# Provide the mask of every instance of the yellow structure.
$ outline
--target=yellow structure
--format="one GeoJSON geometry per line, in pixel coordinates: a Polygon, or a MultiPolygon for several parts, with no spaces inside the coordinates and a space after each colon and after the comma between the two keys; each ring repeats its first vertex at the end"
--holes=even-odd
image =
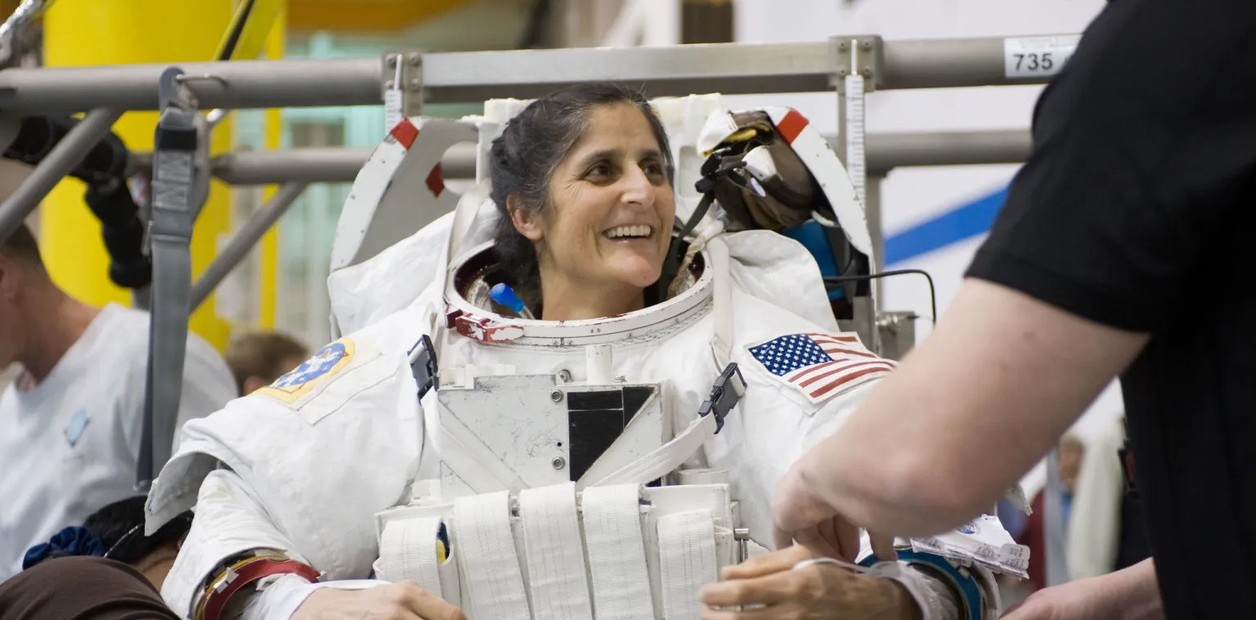
{"type": "MultiPolygon", "coordinates": [[[[258,317],[258,328],[274,329],[276,321],[276,301],[278,286],[279,254],[278,243],[278,226],[272,226],[259,242],[258,317]]],[[[281,11],[274,23],[270,35],[265,44],[265,57],[269,59],[278,59],[283,57],[287,26],[286,13],[281,11]]],[[[282,116],[279,108],[266,111],[264,147],[268,150],[279,150],[281,146],[282,132],[282,116]]],[[[278,187],[270,186],[264,189],[263,198],[268,201],[278,187]]]]}
{"type": "MultiPolygon", "coordinates": [[[[212,60],[233,15],[234,3],[230,0],[198,0],[194,2],[159,0],[131,0],[96,2],[68,1],[55,3],[45,16],[45,63],[49,66],[68,66],[149,63],[174,63],[212,60]]],[[[129,292],[112,285],[107,276],[108,257],[101,238],[98,222],[83,202],[84,184],[70,178],[59,184],[41,206],[41,244],[52,278],[72,295],[95,306],[111,302],[129,303],[129,292]]],[[[198,218],[191,245],[193,275],[197,278],[216,256],[219,243],[230,228],[229,187],[214,180],[207,203],[198,218]]],[[[123,116],[113,129],[133,151],[151,151],[157,113],[131,112],[123,116]]],[[[214,313],[214,297],[209,298],[191,318],[190,328],[220,349],[229,337],[229,325],[214,313]]],[[[211,153],[227,152],[233,143],[230,119],[218,124],[211,141],[211,153]]],[[[278,34],[271,37],[268,52],[282,49],[282,18],[277,25],[278,34]]],[[[278,136],[277,113],[271,132],[278,136]]],[[[273,235],[266,244],[274,252],[273,235]]],[[[274,270],[273,257],[265,267],[274,270]]]]}

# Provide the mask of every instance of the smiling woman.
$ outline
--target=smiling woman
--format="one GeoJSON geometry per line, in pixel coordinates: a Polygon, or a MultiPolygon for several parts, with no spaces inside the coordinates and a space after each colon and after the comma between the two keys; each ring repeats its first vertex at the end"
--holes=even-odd
{"type": "Polygon", "coordinates": [[[676,203],[671,183],[673,165],[664,129],[643,95],[612,85],[596,85],[566,90],[531,104],[512,120],[492,146],[492,198],[503,216],[497,220],[496,246],[513,284],[533,312],[544,320],[569,320],[615,316],[646,306],[644,290],[659,279],[670,238],[676,203]]]}

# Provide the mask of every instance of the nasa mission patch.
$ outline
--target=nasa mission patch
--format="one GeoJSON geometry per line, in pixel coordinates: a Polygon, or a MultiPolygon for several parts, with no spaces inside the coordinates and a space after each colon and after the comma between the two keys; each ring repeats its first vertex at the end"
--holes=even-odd
{"type": "Polygon", "coordinates": [[[258,393],[267,395],[289,403],[293,403],[314,389],[321,383],[334,376],[349,364],[354,355],[354,342],[348,338],[342,338],[324,346],[296,368],[278,378],[269,386],[259,389],[258,393]]]}

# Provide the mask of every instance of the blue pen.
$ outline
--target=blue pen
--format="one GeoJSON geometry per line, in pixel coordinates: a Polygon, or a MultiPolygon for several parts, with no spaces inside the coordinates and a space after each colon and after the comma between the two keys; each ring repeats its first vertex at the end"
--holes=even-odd
{"type": "Polygon", "coordinates": [[[499,304],[508,308],[522,318],[529,320],[535,320],[531,312],[510,286],[504,283],[499,283],[492,286],[489,293],[491,299],[499,304]]]}

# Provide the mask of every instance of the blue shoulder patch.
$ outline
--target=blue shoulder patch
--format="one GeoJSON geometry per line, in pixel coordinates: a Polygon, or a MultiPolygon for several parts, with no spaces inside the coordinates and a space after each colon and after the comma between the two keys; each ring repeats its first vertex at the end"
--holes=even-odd
{"type": "Polygon", "coordinates": [[[323,379],[339,372],[350,362],[354,352],[354,344],[351,339],[343,338],[323,347],[295,369],[281,376],[270,385],[257,391],[291,403],[308,392],[323,379]]]}

